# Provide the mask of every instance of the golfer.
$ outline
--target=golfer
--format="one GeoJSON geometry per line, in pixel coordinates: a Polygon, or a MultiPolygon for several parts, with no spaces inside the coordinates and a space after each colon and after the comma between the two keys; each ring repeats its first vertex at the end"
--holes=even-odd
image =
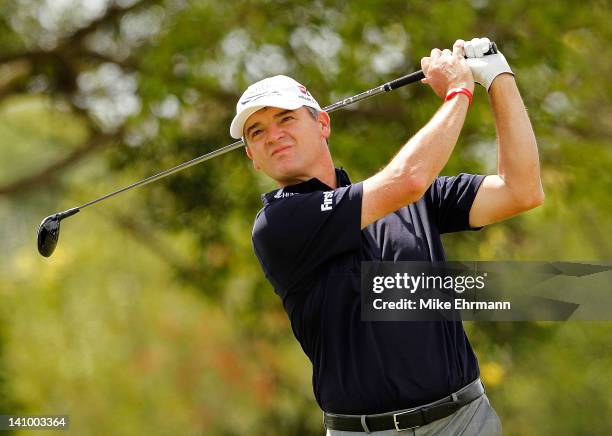
{"type": "Polygon", "coordinates": [[[313,391],[323,412],[327,436],[367,434],[382,435],[501,435],[501,421],[489,403],[480,380],[478,362],[460,322],[366,322],[361,320],[360,271],[362,261],[445,261],[440,235],[448,232],[474,230],[538,206],[543,200],[536,140],[511,70],[502,53],[483,57],[489,43],[488,39],[456,40],[452,50],[433,49],[430,56],[421,59],[424,80],[442,100],[438,111],[397,153],[382,170],[361,182],[352,183],[344,170],[335,168],[328,144],[331,133],[331,120],[304,86],[286,76],[271,77],[251,85],[240,98],[230,131],[233,138],[245,138],[246,152],[255,167],[277,182],[279,188],[262,196],[264,207],[256,216],[252,235],[254,249],[266,276],[281,299],[296,337],[313,366],[313,391]],[[461,174],[451,177],[438,176],[453,151],[471,103],[475,80],[488,90],[498,136],[498,174],[484,175],[461,174]]]}

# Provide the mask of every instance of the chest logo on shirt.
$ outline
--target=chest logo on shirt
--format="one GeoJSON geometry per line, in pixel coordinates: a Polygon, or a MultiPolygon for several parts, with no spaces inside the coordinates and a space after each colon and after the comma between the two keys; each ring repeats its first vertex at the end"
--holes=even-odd
{"type": "Polygon", "coordinates": [[[283,189],[281,189],[277,191],[277,192],[274,196],[274,198],[278,199],[290,197],[296,195],[296,193],[290,192],[284,192],[283,189]]]}
{"type": "Polygon", "coordinates": [[[327,211],[332,210],[333,206],[333,191],[327,191],[323,193],[323,202],[321,205],[321,211],[327,211]]]}

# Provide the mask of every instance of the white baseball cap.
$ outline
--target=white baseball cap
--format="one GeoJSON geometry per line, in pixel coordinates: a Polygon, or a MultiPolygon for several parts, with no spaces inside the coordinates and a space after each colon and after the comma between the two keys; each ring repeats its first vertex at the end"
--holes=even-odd
{"type": "Polygon", "coordinates": [[[265,107],[273,107],[290,110],[294,110],[303,106],[307,106],[319,110],[322,110],[317,102],[303,85],[291,78],[283,75],[278,75],[272,77],[266,78],[249,86],[240,98],[236,106],[236,114],[231,123],[230,130],[231,136],[236,139],[240,139],[243,135],[243,130],[246,120],[255,112],[265,107]]]}

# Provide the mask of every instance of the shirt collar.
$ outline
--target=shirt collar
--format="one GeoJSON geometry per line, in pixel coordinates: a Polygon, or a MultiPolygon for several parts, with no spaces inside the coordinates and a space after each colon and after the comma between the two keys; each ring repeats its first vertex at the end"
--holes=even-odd
{"type": "MultiPolygon", "coordinates": [[[[333,189],[315,177],[308,180],[294,185],[289,185],[282,188],[271,191],[262,195],[262,201],[265,206],[280,199],[303,193],[308,193],[318,191],[329,191],[333,189]]],[[[338,188],[352,184],[345,170],[342,168],[335,168],[336,179],[338,188]]]]}

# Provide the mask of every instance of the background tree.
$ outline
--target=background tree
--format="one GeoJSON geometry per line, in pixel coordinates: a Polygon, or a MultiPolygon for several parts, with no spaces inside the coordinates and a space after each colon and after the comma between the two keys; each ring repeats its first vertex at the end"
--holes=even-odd
{"type": "MultiPolygon", "coordinates": [[[[249,242],[252,221],[261,204],[259,194],[274,187],[265,177],[255,172],[239,150],[93,208],[66,222],[61,243],[52,259],[43,259],[35,252],[35,229],[42,216],[83,203],[124,185],[231,142],[228,131],[237,98],[248,83],[271,74],[289,74],[306,85],[323,106],[419,68],[419,59],[435,47],[449,47],[456,38],[486,35],[497,42],[513,67],[538,137],[547,199],[544,207],[476,233],[450,235],[444,240],[451,258],[473,260],[606,260],[612,258],[611,138],[610,72],[610,15],[607,1],[580,2],[395,1],[262,1],[7,0],[0,4],[0,261],[0,369],[0,412],[70,413],[77,434],[177,434],[321,434],[320,413],[311,394],[309,363],[294,339],[280,303],[260,271],[249,242]]],[[[487,387],[509,434],[604,434],[609,427],[611,366],[609,326],[605,323],[467,323],[487,387]]],[[[402,143],[430,118],[441,102],[426,86],[414,85],[333,114],[331,147],[337,164],[348,168],[353,180],[362,180],[386,163],[402,143]]],[[[456,151],[443,174],[494,172],[496,159],[494,123],[485,92],[478,88],[456,151]]]]}

